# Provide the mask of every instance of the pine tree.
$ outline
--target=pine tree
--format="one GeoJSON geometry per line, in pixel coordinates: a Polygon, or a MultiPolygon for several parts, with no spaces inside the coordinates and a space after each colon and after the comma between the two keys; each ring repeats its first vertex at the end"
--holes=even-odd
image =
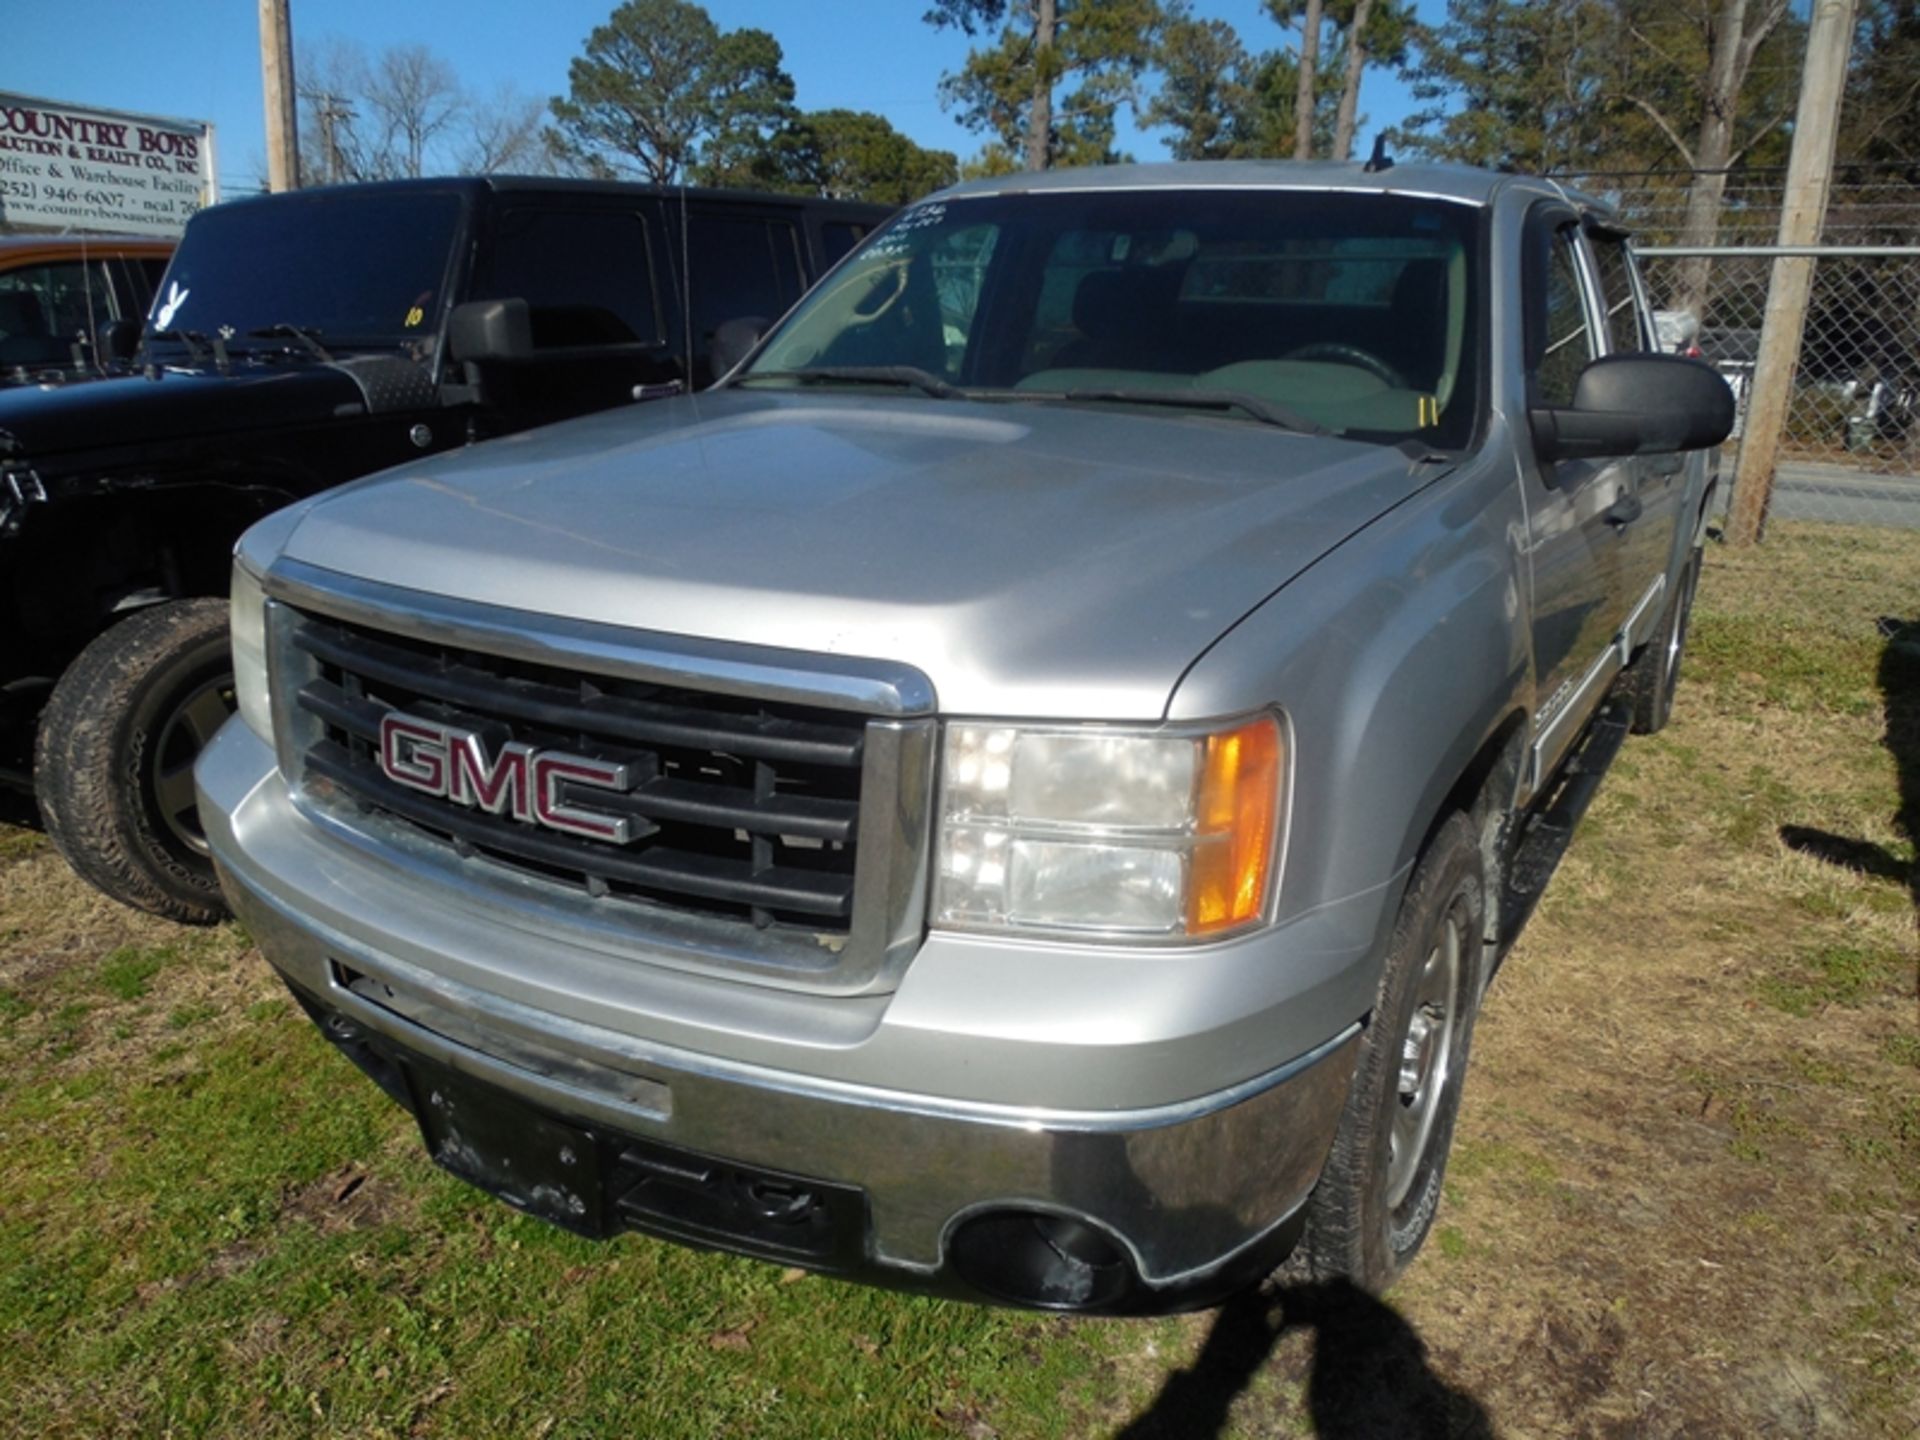
{"type": "Polygon", "coordinates": [[[626,0],[588,37],[582,54],[569,67],[570,95],[550,102],[562,149],[580,167],[600,173],[636,173],[655,183],[672,183],[691,177],[712,179],[741,167],[745,156],[771,145],[773,136],[793,118],[794,83],[782,68],[782,49],[770,33],[755,29],[721,31],[703,7],[684,0],[626,0]]]}
{"type": "Polygon", "coordinates": [[[942,102],[957,109],[966,127],[989,136],[1010,155],[1021,155],[1028,170],[1044,170],[1056,164],[1100,163],[1119,158],[1112,150],[1118,106],[1137,104],[1137,82],[1149,63],[1162,17],[1159,0],[937,0],[924,17],[929,24],[992,40],[971,52],[961,70],[942,79],[942,102]]]}

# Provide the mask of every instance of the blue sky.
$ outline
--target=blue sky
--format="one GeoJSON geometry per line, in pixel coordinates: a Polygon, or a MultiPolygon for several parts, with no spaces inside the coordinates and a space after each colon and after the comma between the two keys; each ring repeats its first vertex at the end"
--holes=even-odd
{"type": "MultiPolygon", "coordinates": [[[[0,47],[0,88],[55,100],[215,122],[219,171],[225,188],[251,187],[265,168],[255,0],[173,0],[163,5],[128,5],[122,0],[14,0],[0,47]]],[[[781,43],[803,107],[873,109],[922,144],[971,155],[982,143],[941,110],[935,89],[940,75],[963,62],[967,38],[924,25],[922,0],[708,0],[707,9],[724,28],[753,26],[769,30],[781,43]]],[[[424,43],[445,57],[470,87],[484,94],[504,80],[541,98],[565,92],[567,66],[592,28],[607,17],[614,0],[291,0],[296,43],[343,35],[375,51],[399,43],[424,43]]],[[[1256,0],[1197,0],[1196,14],[1229,20],[1253,51],[1289,42],[1256,0]]],[[[1361,154],[1375,130],[1403,119],[1411,103],[1396,78],[1376,70],[1365,81],[1361,154]]],[[[1142,160],[1163,157],[1162,141],[1123,122],[1122,145],[1142,160]]],[[[1419,10],[1431,14],[1444,8],[1439,0],[1421,0],[1419,10]]]]}

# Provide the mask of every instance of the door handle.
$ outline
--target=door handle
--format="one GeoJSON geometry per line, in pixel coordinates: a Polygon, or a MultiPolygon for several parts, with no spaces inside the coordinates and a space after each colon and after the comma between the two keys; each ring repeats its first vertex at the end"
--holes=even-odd
{"type": "Polygon", "coordinates": [[[1609,524],[1622,529],[1639,519],[1644,512],[1644,507],[1638,497],[1631,493],[1624,493],[1605,511],[1605,517],[1609,524]]]}

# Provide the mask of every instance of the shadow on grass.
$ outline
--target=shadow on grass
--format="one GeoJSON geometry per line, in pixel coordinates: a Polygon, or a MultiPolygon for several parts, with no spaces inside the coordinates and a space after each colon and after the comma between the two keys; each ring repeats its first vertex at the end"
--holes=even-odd
{"type": "MultiPolygon", "coordinates": [[[[1896,763],[1898,803],[1892,824],[1920,855],[1920,620],[1880,619],[1878,628],[1885,641],[1877,674],[1885,715],[1884,743],[1896,763]]],[[[1909,861],[1878,844],[1802,826],[1781,826],[1780,838],[1790,848],[1855,872],[1905,883],[1920,918],[1920,862],[1909,861]]]]}
{"type": "Polygon", "coordinates": [[[1224,1433],[1233,1401],[1250,1385],[1284,1335],[1305,1329],[1314,1335],[1314,1356],[1305,1396],[1314,1434],[1324,1440],[1413,1440],[1493,1435],[1489,1416],[1471,1396],[1447,1385],[1427,1367],[1424,1345],[1414,1328],[1388,1305],[1343,1280],[1246,1291],[1219,1309],[1203,1348],[1191,1366],[1170,1376],[1150,1408],[1120,1431],[1117,1440],[1209,1440],[1224,1433]]]}

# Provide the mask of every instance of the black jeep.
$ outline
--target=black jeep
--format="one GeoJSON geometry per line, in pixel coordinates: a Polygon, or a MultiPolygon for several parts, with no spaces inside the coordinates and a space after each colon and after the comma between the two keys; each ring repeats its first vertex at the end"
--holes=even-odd
{"type": "Polygon", "coordinates": [[[705,384],[737,358],[729,348],[778,315],[889,212],[886,207],[798,198],[575,181],[491,178],[397,182],[297,192],[214,207],[194,217],[158,291],[129,376],[61,389],[15,389],[0,395],[0,783],[35,793],[48,833],[79,873],[119,900],[182,920],[209,920],[224,912],[194,807],[191,761],[232,707],[225,606],[231,544],[254,519],[293,500],[422,454],[705,384]]]}

